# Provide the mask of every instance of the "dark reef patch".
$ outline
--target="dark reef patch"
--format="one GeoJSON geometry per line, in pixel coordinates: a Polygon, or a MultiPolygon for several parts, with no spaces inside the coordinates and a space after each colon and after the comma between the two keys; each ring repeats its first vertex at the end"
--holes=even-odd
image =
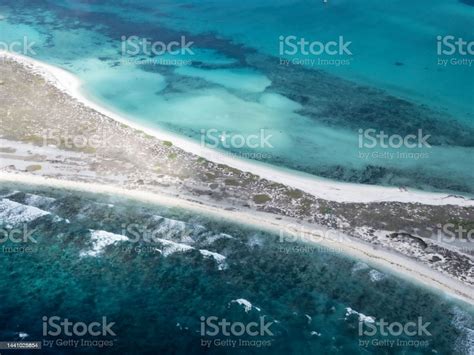
{"type": "Polygon", "coordinates": [[[462,3],[470,6],[474,6],[474,0],[458,0],[462,3]]]}

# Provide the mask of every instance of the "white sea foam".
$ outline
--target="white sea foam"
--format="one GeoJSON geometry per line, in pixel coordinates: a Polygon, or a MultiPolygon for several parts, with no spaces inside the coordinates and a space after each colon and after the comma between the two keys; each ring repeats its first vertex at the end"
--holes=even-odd
{"type": "Polygon", "coordinates": [[[362,313],[356,311],[349,307],[347,307],[346,310],[345,319],[346,319],[351,315],[357,315],[360,322],[370,323],[374,323],[375,321],[375,317],[369,316],[367,316],[362,313]]]}
{"type": "Polygon", "coordinates": [[[207,250],[201,249],[200,252],[205,258],[213,258],[216,262],[219,270],[223,270],[227,269],[228,266],[226,262],[226,258],[224,255],[214,252],[209,251],[207,250]]]}
{"type": "Polygon", "coordinates": [[[87,256],[96,257],[100,255],[104,250],[107,246],[112,245],[116,243],[129,240],[126,236],[116,234],[101,230],[90,230],[91,235],[91,239],[93,243],[92,250],[82,251],[80,254],[81,257],[87,256]]]}
{"type": "Polygon", "coordinates": [[[54,198],[34,194],[26,193],[25,196],[25,203],[28,205],[38,207],[52,203],[57,200],[54,198]]]}
{"type": "Polygon", "coordinates": [[[156,240],[162,244],[162,251],[161,249],[162,255],[166,257],[172,254],[179,252],[186,252],[194,249],[193,247],[186,244],[174,242],[169,240],[159,238],[159,239],[156,240]]]}
{"type": "Polygon", "coordinates": [[[377,282],[383,280],[386,276],[386,275],[374,269],[372,269],[369,273],[370,280],[373,282],[377,282]]]}
{"type": "Polygon", "coordinates": [[[354,266],[352,267],[351,272],[352,273],[356,273],[356,272],[368,269],[369,267],[366,263],[360,262],[356,262],[354,266]]]}
{"type": "Polygon", "coordinates": [[[234,237],[224,233],[221,233],[217,234],[206,237],[206,239],[204,243],[208,245],[213,243],[218,240],[223,239],[234,239],[234,237]]]}
{"type": "MultiPolygon", "coordinates": [[[[162,255],[166,257],[172,254],[180,252],[187,252],[191,250],[195,250],[195,248],[189,245],[183,243],[179,243],[172,241],[164,239],[158,238],[157,241],[162,244],[162,250],[158,249],[162,254],[162,255]]],[[[226,258],[224,255],[214,252],[202,249],[198,252],[205,258],[213,258],[215,261],[219,270],[225,270],[228,266],[226,262],[226,258]]]]}
{"type": "Polygon", "coordinates": [[[192,230],[191,226],[184,222],[183,221],[167,218],[160,216],[154,216],[153,219],[160,223],[157,228],[153,231],[154,235],[163,237],[166,239],[174,239],[187,242],[192,244],[193,241],[189,236],[191,230],[192,230]]]}
{"type": "Polygon", "coordinates": [[[264,242],[261,237],[255,234],[249,237],[247,244],[252,247],[259,246],[263,246],[264,242]]]}
{"type": "Polygon", "coordinates": [[[33,206],[29,206],[12,201],[8,199],[0,199],[0,221],[12,225],[16,225],[20,223],[28,223],[38,218],[46,215],[50,215],[50,212],[45,211],[33,206]]]}
{"type": "Polygon", "coordinates": [[[253,306],[251,302],[245,299],[241,298],[233,300],[228,304],[236,303],[244,307],[245,312],[247,313],[249,312],[254,308],[258,311],[262,310],[261,309],[257,307],[253,306]]]}

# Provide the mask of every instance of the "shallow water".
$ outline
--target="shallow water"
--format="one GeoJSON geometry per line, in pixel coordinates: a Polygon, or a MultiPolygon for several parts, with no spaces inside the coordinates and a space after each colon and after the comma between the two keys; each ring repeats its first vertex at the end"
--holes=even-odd
{"type": "MultiPolygon", "coordinates": [[[[27,333],[25,340],[53,340],[56,345],[43,353],[203,353],[207,351],[213,353],[325,354],[331,353],[352,354],[378,353],[383,354],[467,354],[473,349],[472,336],[474,310],[468,306],[345,256],[334,250],[282,240],[278,236],[178,209],[140,203],[116,197],[68,192],[54,189],[41,189],[20,185],[3,185],[0,191],[0,216],[3,230],[26,229],[34,240],[20,243],[6,242],[1,243],[0,274],[1,313],[0,334],[1,340],[19,340],[19,333],[27,333]],[[88,336],[43,335],[43,316],[67,318],[72,322],[93,322],[105,317],[113,324],[114,336],[99,337],[94,340],[111,341],[110,346],[73,348],[65,341],[95,338],[88,336]],[[232,322],[260,322],[260,317],[269,322],[271,334],[252,336],[201,335],[204,320],[214,316],[232,322]],[[431,335],[413,336],[358,336],[360,319],[369,321],[369,316],[375,321],[399,322],[403,324],[421,318],[431,335]],[[230,340],[251,342],[232,348],[230,340]],[[391,347],[385,344],[389,339],[400,343],[391,347]],[[206,340],[213,341],[210,350],[203,345],[206,340]],[[410,341],[409,345],[401,346],[400,341],[410,341]],[[361,346],[368,339],[371,345],[361,346]]],[[[362,329],[370,330],[363,321],[362,329]]],[[[210,326],[203,332],[215,330],[210,326]]]]}
{"type": "Polygon", "coordinates": [[[472,105],[474,97],[473,68],[466,65],[438,66],[438,60],[458,56],[437,56],[437,35],[453,35],[469,39],[474,18],[474,8],[458,0],[392,1],[388,4],[373,0],[331,0],[327,3],[288,0],[275,2],[183,1],[104,1],[97,3],[78,1],[32,1],[24,0],[0,7],[0,39],[8,43],[26,36],[35,43],[33,56],[70,70],[81,78],[88,95],[142,124],[172,131],[243,156],[333,179],[352,182],[474,193],[474,123],[472,105]],[[348,65],[282,65],[280,60],[335,59],[330,56],[279,55],[279,37],[290,35],[325,42],[343,37],[350,42],[351,55],[336,56],[338,60],[348,61],[348,65]],[[122,54],[122,37],[136,36],[166,43],[184,38],[192,43],[192,54],[158,56],[122,54]],[[404,136],[422,131],[429,136],[428,145],[414,148],[359,148],[359,129],[404,136]],[[231,138],[236,135],[246,138],[263,135],[270,138],[254,147],[231,138]]]}

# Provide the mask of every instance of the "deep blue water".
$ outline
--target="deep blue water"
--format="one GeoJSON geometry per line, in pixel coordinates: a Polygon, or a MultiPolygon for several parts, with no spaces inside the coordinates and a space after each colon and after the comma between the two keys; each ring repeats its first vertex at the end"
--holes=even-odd
{"type": "MultiPolygon", "coordinates": [[[[42,353],[189,354],[211,353],[290,354],[472,354],[473,344],[474,310],[468,306],[355,260],[351,260],[334,250],[280,240],[279,236],[179,209],[146,204],[109,196],[83,194],[17,185],[4,185],[0,190],[0,215],[2,231],[20,230],[34,231],[26,242],[2,241],[0,260],[0,341],[19,340],[21,332],[25,341],[54,341],[53,348],[43,347],[42,353]],[[104,317],[113,324],[111,330],[115,333],[96,337],[88,336],[44,335],[43,317],[55,317],[75,323],[100,321],[104,317]],[[201,335],[203,318],[215,317],[235,323],[268,322],[271,334],[252,336],[201,335]],[[389,335],[359,336],[359,322],[366,328],[366,316],[378,321],[406,323],[422,319],[430,333],[419,336],[389,335]],[[69,340],[109,342],[105,347],[73,347],[69,340]],[[114,238],[129,239],[100,245],[94,234],[113,233],[114,238]],[[382,342],[389,340],[410,343],[391,347],[382,342]],[[229,345],[230,340],[252,342],[234,347],[229,345]],[[221,255],[223,259],[206,256],[203,250],[221,255]],[[246,300],[252,304],[248,309],[236,300],[246,300]],[[170,242],[179,243],[179,250],[170,248],[170,242]],[[210,340],[213,344],[208,350],[202,343],[210,340]],[[371,345],[364,347],[362,341],[369,341],[371,345]]],[[[49,326],[45,331],[56,331],[55,327],[49,326]]]]}
{"type": "Polygon", "coordinates": [[[456,0],[389,1],[363,0],[298,1],[294,0],[268,1],[124,1],[20,0],[0,6],[0,39],[7,44],[27,38],[36,45],[27,54],[70,70],[83,80],[85,92],[94,99],[145,125],[175,132],[209,144],[217,142],[220,149],[227,149],[242,156],[336,180],[468,193],[474,192],[474,123],[472,105],[474,96],[473,65],[440,65],[440,60],[473,60],[473,55],[437,55],[437,37],[451,35],[471,42],[474,10],[468,3],[456,0]],[[404,137],[422,130],[430,145],[417,148],[359,148],[359,132],[368,129],[404,137]],[[325,43],[343,38],[351,54],[321,55],[287,54],[288,46],[280,53],[280,36],[292,36],[325,43]],[[122,51],[122,39],[132,36],[167,44],[184,36],[187,42],[192,42],[192,53],[155,55],[122,51]],[[270,144],[261,143],[255,148],[248,145],[231,144],[230,139],[219,141],[224,133],[247,137],[259,134],[263,128],[270,144]],[[283,59],[292,61],[292,65],[280,64],[283,59]],[[306,63],[303,59],[330,62],[306,63]]]}

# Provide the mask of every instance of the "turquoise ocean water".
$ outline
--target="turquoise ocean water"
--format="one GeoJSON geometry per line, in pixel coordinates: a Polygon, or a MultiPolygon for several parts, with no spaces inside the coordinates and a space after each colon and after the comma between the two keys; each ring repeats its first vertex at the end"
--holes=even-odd
{"type": "Polygon", "coordinates": [[[216,142],[219,147],[248,158],[337,180],[371,184],[414,187],[429,190],[453,191],[471,194],[474,190],[474,120],[472,106],[474,96],[473,65],[463,64],[459,60],[473,60],[472,54],[437,55],[437,36],[453,36],[471,42],[474,19],[474,8],[470,2],[457,0],[385,1],[373,0],[281,1],[123,1],[22,0],[0,5],[0,40],[7,44],[27,38],[34,44],[31,56],[69,70],[81,78],[88,96],[147,126],[168,130],[208,144],[216,142]],[[390,135],[429,135],[428,146],[409,148],[359,147],[359,131],[369,130],[390,135]],[[170,54],[123,51],[122,46],[131,36],[165,44],[183,38],[191,44],[192,53],[170,54]],[[281,39],[289,36],[313,42],[345,41],[351,43],[341,55],[292,53],[287,45],[281,47],[281,39]],[[269,136],[268,144],[260,142],[256,147],[229,143],[233,136],[247,137],[262,134],[269,136]],[[446,59],[450,65],[439,64],[446,59]]]}
{"type": "MultiPolygon", "coordinates": [[[[203,132],[217,131],[220,148],[274,165],[342,181],[474,193],[474,168],[473,66],[462,64],[439,65],[439,59],[461,59],[459,55],[437,56],[437,36],[451,35],[472,41],[474,10],[471,0],[409,0],[247,1],[125,1],[20,0],[0,3],[0,48],[24,40],[35,45],[27,55],[71,71],[83,81],[86,95],[146,126],[168,130],[201,142],[203,132]],[[421,131],[429,136],[430,148],[359,148],[359,130],[370,129],[403,136],[421,131]],[[350,42],[351,56],[280,54],[280,36],[326,42],[340,39],[350,42]],[[184,38],[192,43],[192,53],[155,55],[122,52],[122,37],[167,43],[184,38]],[[260,133],[263,128],[271,146],[225,148],[222,133],[246,137],[260,133]]],[[[279,236],[186,211],[117,198],[14,185],[0,186],[0,230],[3,236],[19,230],[35,239],[19,243],[8,240],[0,242],[0,340],[54,340],[53,348],[43,347],[43,353],[198,354],[203,353],[284,354],[473,354],[474,311],[472,307],[343,255],[335,250],[281,240],[279,236]],[[44,335],[45,317],[88,323],[108,318],[115,335],[88,337],[44,335]],[[382,320],[403,325],[420,319],[428,324],[429,335],[359,335],[359,330],[382,320]],[[269,322],[271,334],[244,336],[205,333],[214,329],[205,322],[213,317],[234,323],[269,322]],[[96,341],[92,346],[75,346],[71,340],[96,341]]],[[[216,137],[205,136],[207,145],[216,137]]]]}

